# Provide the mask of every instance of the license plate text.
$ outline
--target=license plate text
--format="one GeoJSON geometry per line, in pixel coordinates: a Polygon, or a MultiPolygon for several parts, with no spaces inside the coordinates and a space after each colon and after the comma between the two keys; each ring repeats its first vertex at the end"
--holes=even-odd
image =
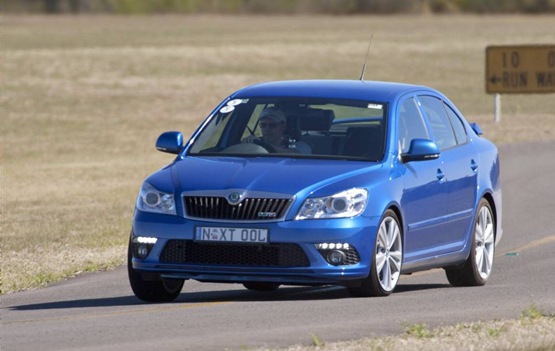
{"type": "Polygon", "coordinates": [[[264,243],[268,242],[268,229],[250,228],[233,228],[211,227],[196,227],[195,239],[199,241],[209,241],[232,242],[264,243]]]}

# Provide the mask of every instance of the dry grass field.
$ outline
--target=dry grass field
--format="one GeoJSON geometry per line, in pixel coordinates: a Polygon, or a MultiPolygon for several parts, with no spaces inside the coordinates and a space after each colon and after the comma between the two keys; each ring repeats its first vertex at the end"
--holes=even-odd
{"type": "Polygon", "coordinates": [[[277,349],[261,348],[252,351],[397,351],[427,351],[431,350],[454,351],[466,351],[470,350],[489,351],[555,351],[555,336],[553,332],[555,325],[555,316],[547,316],[533,306],[521,313],[520,318],[513,320],[464,323],[432,329],[424,324],[413,324],[404,326],[404,333],[398,335],[339,342],[328,343],[318,335],[313,335],[311,345],[307,346],[296,345],[287,348],[277,349]]]}
{"type": "Polygon", "coordinates": [[[270,80],[316,78],[358,79],[371,32],[374,36],[365,79],[395,81],[428,85],[445,92],[459,107],[470,121],[478,121],[488,137],[499,143],[555,139],[555,95],[504,95],[502,123],[493,123],[493,97],[484,92],[485,46],[493,44],[555,43],[555,18],[551,16],[518,17],[514,16],[491,17],[485,16],[291,17],[203,16],[110,17],[111,16],[2,16],[2,175],[1,179],[2,293],[34,288],[86,271],[106,269],[123,263],[136,194],[143,178],[172,160],[171,155],[156,152],[153,145],[160,132],[179,129],[189,136],[216,104],[233,91],[248,84],[270,80]]]}

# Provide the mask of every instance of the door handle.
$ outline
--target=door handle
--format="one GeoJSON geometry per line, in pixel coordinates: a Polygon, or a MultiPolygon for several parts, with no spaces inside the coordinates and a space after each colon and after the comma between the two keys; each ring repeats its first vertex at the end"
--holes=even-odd
{"type": "Polygon", "coordinates": [[[444,179],[445,175],[442,170],[438,168],[437,171],[436,175],[437,177],[440,181],[444,181],[444,179]]]}
{"type": "Polygon", "coordinates": [[[470,167],[472,170],[472,171],[476,172],[477,168],[478,170],[478,165],[473,158],[471,161],[470,167]]]}

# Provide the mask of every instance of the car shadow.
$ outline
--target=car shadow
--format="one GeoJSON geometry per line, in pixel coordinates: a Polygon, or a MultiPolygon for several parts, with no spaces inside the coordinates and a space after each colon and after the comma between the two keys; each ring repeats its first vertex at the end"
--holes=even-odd
{"type": "MultiPolygon", "coordinates": [[[[346,288],[339,286],[327,286],[307,287],[285,286],[273,291],[265,292],[253,291],[242,289],[220,290],[214,291],[182,292],[178,298],[172,304],[181,303],[195,304],[223,302],[299,301],[320,300],[331,300],[355,298],[351,296],[346,288]]],[[[8,309],[17,311],[82,308],[92,308],[141,305],[149,304],[140,300],[133,295],[127,296],[84,299],[65,301],[57,301],[7,307],[8,309]]],[[[390,296],[425,290],[451,288],[450,284],[399,284],[394,293],[390,296]]]]}
{"type": "MultiPolygon", "coordinates": [[[[357,298],[352,296],[347,289],[341,286],[327,286],[305,287],[285,286],[273,291],[266,292],[243,290],[236,290],[205,292],[182,293],[175,302],[196,303],[221,302],[246,302],[269,301],[297,301],[320,300],[331,300],[357,298]]],[[[451,284],[399,284],[392,296],[399,294],[432,289],[451,288],[451,284]]]]}

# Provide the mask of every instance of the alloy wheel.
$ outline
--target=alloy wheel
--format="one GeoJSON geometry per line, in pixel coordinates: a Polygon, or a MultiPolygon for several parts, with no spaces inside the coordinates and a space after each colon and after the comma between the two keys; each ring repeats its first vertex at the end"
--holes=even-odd
{"type": "Polygon", "coordinates": [[[381,223],[378,233],[375,256],[376,271],[381,287],[384,291],[391,292],[395,287],[400,276],[402,260],[402,246],[401,233],[398,222],[392,217],[386,217],[381,223]]]}
{"type": "Polygon", "coordinates": [[[493,264],[494,248],[494,231],[492,214],[488,207],[481,206],[475,229],[475,239],[476,243],[475,248],[475,254],[476,266],[482,279],[487,279],[491,272],[493,264]]]}

